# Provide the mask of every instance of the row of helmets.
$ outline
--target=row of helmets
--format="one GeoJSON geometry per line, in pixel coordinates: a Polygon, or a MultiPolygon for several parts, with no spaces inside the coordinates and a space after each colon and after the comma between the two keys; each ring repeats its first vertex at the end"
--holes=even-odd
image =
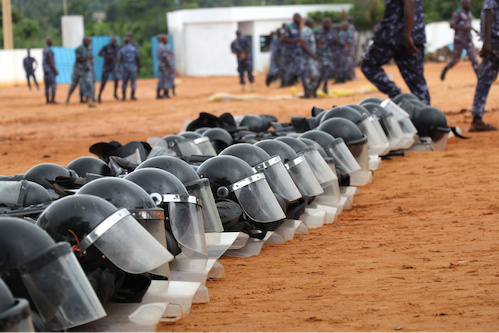
{"type": "MultiPolygon", "coordinates": [[[[32,322],[37,331],[57,331],[79,326],[106,316],[103,305],[108,302],[139,302],[153,279],[167,279],[171,268],[182,271],[198,271],[203,269],[208,259],[205,233],[232,231],[243,232],[256,239],[263,239],[268,231],[276,230],[286,219],[299,219],[307,206],[315,201],[333,205],[341,200],[340,186],[363,186],[373,179],[369,155],[382,156],[399,149],[409,149],[421,138],[416,134],[424,132],[440,148],[449,130],[440,110],[420,104],[409,94],[397,101],[368,98],[359,103],[325,110],[314,108],[310,118],[292,117],[291,123],[278,123],[274,117],[250,115],[235,118],[228,114],[217,117],[204,113],[180,134],[148,138],[147,142],[133,141],[123,145],[116,141],[95,143],[89,151],[97,156],[81,156],[65,166],[49,163],[35,165],[23,174],[0,177],[0,277],[11,292],[4,310],[0,306],[0,329],[4,323],[6,311],[22,303],[25,314],[27,303],[31,311],[32,322]],[[438,115],[431,118],[427,109],[438,115]],[[429,124],[424,118],[433,119],[433,123],[429,124]]],[[[26,331],[26,320],[18,320],[18,328],[26,331]]]]}

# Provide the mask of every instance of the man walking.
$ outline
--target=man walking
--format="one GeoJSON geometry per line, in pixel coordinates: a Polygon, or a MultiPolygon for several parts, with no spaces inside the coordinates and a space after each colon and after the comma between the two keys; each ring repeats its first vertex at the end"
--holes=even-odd
{"type": "Polygon", "coordinates": [[[245,91],[245,79],[244,74],[246,71],[251,88],[253,92],[255,89],[254,82],[254,78],[252,72],[253,68],[251,56],[249,53],[250,49],[250,43],[248,39],[243,36],[239,30],[236,33],[236,38],[231,44],[231,50],[237,57],[239,77],[242,91],[245,91]]]}
{"type": "Polygon", "coordinates": [[[93,79],[92,75],[93,63],[93,58],[91,46],[91,38],[85,35],[82,45],[78,46],[75,51],[76,60],[73,67],[72,78],[72,82],[70,86],[66,100],[66,104],[69,104],[70,97],[78,84],[82,85],[82,91],[87,100],[89,107],[95,107],[95,102],[93,96],[93,79]]]}
{"type": "Polygon", "coordinates": [[[54,54],[51,48],[54,42],[49,38],[47,38],[45,46],[43,50],[43,56],[42,65],[44,73],[45,95],[47,104],[56,104],[55,100],[56,86],[56,77],[58,74],[55,64],[54,58],[54,54]]]}
{"type": "Polygon", "coordinates": [[[38,91],[39,87],[35,75],[35,71],[37,67],[37,62],[35,58],[31,57],[30,53],[30,49],[27,49],[27,55],[28,56],[23,59],[23,64],[26,74],[29,90],[31,90],[30,78],[32,77],[38,91]]]}
{"type": "Polygon", "coordinates": [[[107,82],[109,75],[112,75],[114,82],[114,98],[118,100],[117,92],[119,81],[119,75],[117,66],[118,62],[118,53],[119,49],[117,43],[117,39],[115,35],[111,39],[111,43],[102,47],[98,54],[100,56],[104,58],[104,63],[102,69],[102,75],[100,88],[97,101],[101,104],[101,96],[107,82]]]}
{"type": "Polygon", "coordinates": [[[318,58],[316,54],[316,42],[313,27],[314,24],[312,19],[306,19],[304,28],[302,33],[302,37],[305,47],[304,64],[305,74],[308,80],[307,84],[309,88],[309,94],[304,96],[310,98],[317,98],[316,91],[321,81],[320,79],[321,75],[319,69],[318,58]]]}
{"type": "Polygon", "coordinates": [[[156,49],[156,53],[158,64],[158,70],[157,99],[166,98],[170,98],[169,91],[172,87],[174,70],[171,61],[171,54],[167,48],[168,38],[166,35],[158,35],[158,45],[156,49]],[[160,91],[163,90],[163,93],[160,91]]]}
{"type": "Polygon", "coordinates": [[[447,71],[458,63],[461,58],[462,51],[466,50],[473,69],[478,77],[478,70],[479,66],[476,48],[474,47],[472,39],[471,30],[476,31],[471,25],[472,21],[471,4],[471,0],[462,0],[460,9],[453,13],[450,25],[455,31],[454,40],[454,49],[452,58],[442,71],[441,76],[442,82],[445,78],[447,71]]]}
{"type": "Polygon", "coordinates": [[[424,45],[426,41],[424,16],[423,11],[423,0],[385,0],[385,6],[384,17],[373,33],[373,43],[368,50],[362,62],[361,69],[365,76],[370,81],[382,92],[386,94],[391,98],[401,93],[401,89],[391,80],[390,80],[381,66],[387,63],[393,58],[399,69],[402,76],[412,93],[425,103],[430,105],[430,95],[424,75],[424,45]]]}
{"type": "Polygon", "coordinates": [[[118,66],[123,65],[122,80],[122,101],[126,100],[126,92],[128,81],[130,81],[131,89],[131,100],[136,100],[135,94],[136,88],[136,81],[137,77],[140,73],[140,54],[138,48],[137,48],[131,44],[131,40],[127,37],[124,41],[124,46],[119,50],[118,55],[119,62],[118,66]]]}
{"type": "Polygon", "coordinates": [[[317,54],[319,59],[320,67],[320,71],[322,75],[321,80],[323,83],[322,89],[324,93],[328,93],[327,81],[334,78],[333,52],[335,40],[334,39],[334,34],[331,21],[329,18],[324,18],[322,22],[322,27],[318,29],[316,36],[317,46],[317,54]]]}

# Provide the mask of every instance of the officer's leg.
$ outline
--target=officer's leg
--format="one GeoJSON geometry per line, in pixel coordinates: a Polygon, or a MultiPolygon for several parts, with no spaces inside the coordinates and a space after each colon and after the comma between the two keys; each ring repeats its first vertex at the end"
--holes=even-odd
{"type": "Polygon", "coordinates": [[[46,102],[47,104],[50,103],[50,91],[51,83],[49,79],[49,75],[51,75],[47,72],[45,72],[44,75],[45,92],[46,102]]]}
{"type": "Polygon", "coordinates": [[[87,72],[82,78],[81,80],[81,84],[83,87],[82,91],[83,90],[85,94],[86,99],[88,103],[88,106],[91,107],[95,106],[94,102],[93,93],[94,88],[93,85],[93,78],[91,73],[87,72]]]}
{"type": "Polygon", "coordinates": [[[161,93],[162,88],[164,91],[165,87],[166,73],[166,68],[162,67],[164,66],[159,66],[158,69],[158,75],[157,90],[157,94],[156,98],[159,99],[163,98],[163,96],[161,93]]]}
{"type": "Polygon", "coordinates": [[[470,41],[467,46],[466,48],[468,56],[476,75],[478,76],[479,64],[478,60],[477,51],[472,41],[470,41]]]}
{"type": "Polygon", "coordinates": [[[28,73],[26,73],[27,82],[29,90],[31,90],[30,76],[32,76],[28,73]]]}
{"type": "Polygon", "coordinates": [[[454,44],[454,48],[451,60],[449,61],[442,71],[441,75],[441,79],[442,81],[445,79],[446,73],[449,69],[453,67],[460,61],[462,52],[465,47],[464,45],[460,43],[455,41],[454,44]]]}
{"type": "Polygon", "coordinates": [[[34,73],[35,72],[32,73],[33,79],[33,80],[37,88],[37,91],[39,89],[39,85],[36,79],[36,77],[34,73]]]}
{"type": "Polygon", "coordinates": [[[238,61],[238,68],[237,68],[239,75],[240,80],[240,84],[242,87],[243,92],[244,90],[245,81],[244,74],[244,62],[239,60],[238,61]]]}
{"type": "Polygon", "coordinates": [[[130,76],[131,88],[131,100],[136,100],[135,94],[136,88],[137,71],[133,71],[130,76]]]}
{"type": "Polygon", "coordinates": [[[122,100],[124,101],[126,98],[126,91],[129,78],[129,73],[127,70],[123,70],[122,83],[122,100]]]}
{"type": "Polygon", "coordinates": [[[117,93],[118,88],[119,84],[119,73],[117,68],[115,67],[114,67],[111,72],[112,73],[112,77],[114,81],[114,96],[116,100],[119,100],[117,93]]]}
{"type": "Polygon", "coordinates": [[[430,97],[428,87],[424,75],[424,45],[417,45],[419,52],[418,54],[414,55],[409,54],[403,45],[399,47],[399,52],[394,55],[394,59],[404,80],[411,91],[415,95],[428,105],[430,105],[430,97]]]}
{"type": "Polygon", "coordinates": [[[390,61],[393,56],[393,46],[386,44],[373,43],[369,48],[361,64],[361,69],[366,78],[382,92],[391,97],[398,95],[401,91],[392,80],[389,79],[382,67],[382,66],[390,61]]]}
{"type": "Polygon", "coordinates": [[[52,90],[51,99],[51,103],[55,103],[55,97],[57,86],[56,78],[54,74],[50,74],[52,75],[52,90]]]}
{"type": "Polygon", "coordinates": [[[75,89],[79,82],[80,77],[76,71],[74,70],[73,69],[72,76],[72,81],[68,91],[67,99],[66,100],[66,104],[69,104],[69,100],[71,95],[75,89]]]}
{"type": "Polygon", "coordinates": [[[101,95],[104,89],[110,74],[112,74],[111,73],[110,69],[106,68],[103,68],[102,72],[102,76],[100,86],[98,97],[98,101],[100,104],[101,100],[101,95]]]}
{"type": "Polygon", "coordinates": [[[499,67],[499,59],[497,55],[491,52],[483,59],[480,66],[479,71],[478,79],[474,96],[472,112],[473,117],[481,119],[483,117],[486,101],[492,84],[496,79],[498,75],[499,67]]]}

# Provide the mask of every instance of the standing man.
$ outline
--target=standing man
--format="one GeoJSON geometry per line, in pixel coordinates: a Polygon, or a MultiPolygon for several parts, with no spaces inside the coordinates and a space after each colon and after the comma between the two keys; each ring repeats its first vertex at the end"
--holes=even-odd
{"type": "Polygon", "coordinates": [[[303,41],[305,46],[304,65],[305,70],[305,74],[308,80],[307,84],[309,88],[309,95],[303,97],[317,98],[316,91],[321,81],[321,76],[319,68],[318,58],[316,54],[316,42],[314,33],[313,28],[314,24],[312,19],[306,19],[304,28],[302,34],[303,41]]]}
{"type": "Polygon", "coordinates": [[[47,104],[56,104],[55,100],[56,86],[56,76],[59,74],[55,66],[54,54],[51,48],[54,42],[49,38],[46,39],[46,44],[43,50],[43,56],[42,65],[44,73],[45,95],[47,104]]]}
{"type": "Polygon", "coordinates": [[[123,65],[122,80],[122,100],[124,101],[126,98],[126,90],[128,82],[130,80],[131,90],[131,100],[136,100],[135,94],[136,88],[136,81],[137,77],[140,73],[140,54],[138,48],[131,44],[131,40],[127,37],[124,41],[124,46],[119,50],[118,54],[119,62],[119,66],[123,65]]]}
{"type": "Polygon", "coordinates": [[[75,51],[76,60],[73,67],[72,78],[72,82],[70,86],[66,100],[66,105],[69,104],[70,97],[78,84],[79,83],[82,87],[82,91],[87,100],[89,107],[95,107],[95,102],[93,96],[93,79],[92,75],[93,63],[93,59],[92,50],[90,46],[91,42],[91,38],[85,35],[82,45],[78,46],[75,51]]]}
{"type": "Polygon", "coordinates": [[[329,79],[333,79],[334,77],[333,52],[335,40],[334,39],[334,34],[331,21],[329,18],[324,18],[322,22],[322,27],[318,29],[316,37],[317,45],[317,54],[319,59],[321,76],[321,80],[323,83],[322,91],[327,94],[328,92],[327,83],[329,79]]]}
{"type": "Polygon", "coordinates": [[[463,49],[467,50],[468,57],[476,74],[478,75],[478,70],[479,66],[478,61],[477,52],[473,44],[471,30],[477,32],[471,25],[472,21],[471,4],[471,0],[461,0],[461,8],[454,12],[450,24],[451,28],[455,30],[453,55],[452,58],[442,71],[440,79],[443,81],[447,71],[459,62],[463,49]]]}
{"type": "Polygon", "coordinates": [[[391,98],[401,93],[401,89],[391,80],[390,80],[381,66],[387,63],[393,58],[398,67],[403,78],[412,93],[425,103],[430,105],[430,96],[424,74],[424,45],[426,41],[424,16],[423,11],[423,0],[385,0],[385,9],[383,18],[376,28],[373,34],[373,43],[368,50],[362,62],[361,69],[365,76],[370,81],[382,92],[386,94],[391,98]]]}
{"type": "Polygon", "coordinates": [[[30,77],[33,77],[33,79],[38,91],[39,87],[35,75],[35,71],[37,67],[37,62],[30,54],[30,49],[27,49],[27,55],[28,56],[23,59],[23,65],[26,73],[29,90],[31,90],[30,77]]]}
{"type": "Polygon", "coordinates": [[[348,27],[346,23],[344,23],[339,25],[338,30],[337,45],[335,55],[336,82],[337,83],[343,83],[347,81],[348,74],[350,70],[349,46],[348,31],[348,27]]]}
{"type": "Polygon", "coordinates": [[[486,102],[490,89],[492,83],[496,80],[499,70],[499,0],[484,0],[481,16],[481,35],[483,42],[483,46],[480,55],[483,59],[478,70],[478,79],[474,96],[472,111],[473,119],[470,127],[470,131],[496,131],[497,127],[483,121],[483,116],[486,102]]]}
{"type": "Polygon", "coordinates": [[[238,29],[236,32],[236,38],[231,44],[231,50],[237,57],[238,69],[242,91],[245,91],[245,83],[244,72],[247,72],[248,79],[251,87],[251,91],[255,91],[254,78],[252,72],[253,69],[251,55],[249,54],[250,48],[250,43],[248,39],[243,36],[238,29]]]}
{"type": "Polygon", "coordinates": [[[159,43],[156,49],[156,53],[158,64],[158,70],[157,99],[166,98],[170,98],[169,94],[169,90],[172,86],[173,79],[172,79],[174,72],[170,57],[172,56],[167,48],[168,38],[166,35],[158,35],[157,39],[159,43]],[[163,90],[163,94],[161,94],[161,90],[163,90]]]}
{"type": "Polygon", "coordinates": [[[112,36],[111,43],[102,47],[98,54],[100,56],[104,58],[104,63],[102,69],[102,75],[100,88],[97,101],[101,104],[101,95],[104,89],[108,79],[111,74],[114,81],[114,99],[119,100],[117,93],[118,86],[119,82],[119,75],[117,66],[118,64],[118,53],[119,49],[117,44],[117,40],[116,36],[112,36]]]}
{"type": "Polygon", "coordinates": [[[351,17],[348,17],[347,22],[348,27],[347,34],[347,38],[349,45],[349,49],[348,53],[350,69],[349,70],[348,76],[350,80],[352,80],[356,79],[355,69],[356,67],[356,63],[357,47],[356,42],[357,36],[357,32],[354,25],[353,26],[353,21],[351,17]]]}

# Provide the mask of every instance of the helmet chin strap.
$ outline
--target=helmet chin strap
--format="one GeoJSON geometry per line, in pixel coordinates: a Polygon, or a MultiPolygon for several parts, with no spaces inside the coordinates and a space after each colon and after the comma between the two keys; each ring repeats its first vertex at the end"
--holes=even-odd
{"type": "Polygon", "coordinates": [[[462,135],[459,133],[458,132],[456,127],[450,127],[450,128],[452,132],[457,138],[464,139],[471,139],[471,137],[466,137],[462,135]]]}

